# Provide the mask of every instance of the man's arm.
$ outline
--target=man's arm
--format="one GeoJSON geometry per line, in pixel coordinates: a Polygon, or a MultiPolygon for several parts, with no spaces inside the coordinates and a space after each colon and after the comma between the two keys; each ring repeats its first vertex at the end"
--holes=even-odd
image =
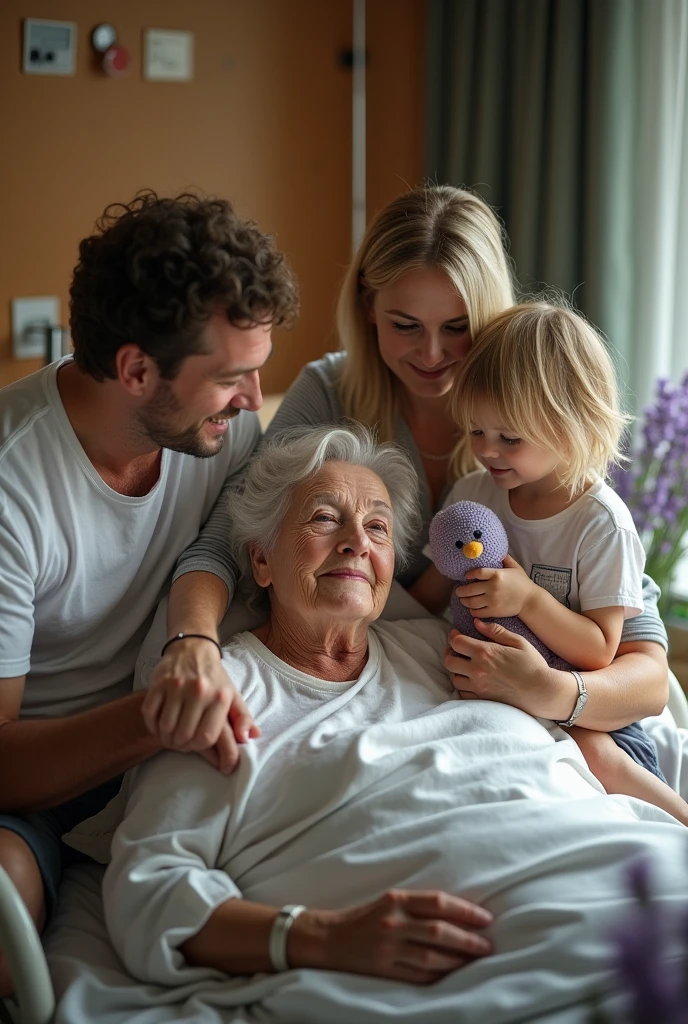
{"type": "Polygon", "coordinates": [[[19,721],[18,717],[24,688],[24,677],[0,680],[0,812],[33,811],[57,805],[86,791],[146,760],[162,749],[162,745],[147,731],[141,712],[144,693],[138,693],[64,719],[19,721]]]}

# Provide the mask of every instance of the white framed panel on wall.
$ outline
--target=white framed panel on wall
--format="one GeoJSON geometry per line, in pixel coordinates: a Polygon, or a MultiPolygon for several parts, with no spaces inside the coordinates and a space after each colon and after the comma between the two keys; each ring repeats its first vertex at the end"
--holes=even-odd
{"type": "Polygon", "coordinates": [[[192,80],[194,76],[194,33],[186,31],[155,29],[146,29],[144,33],[143,78],[149,81],[183,82],[192,80]]]}

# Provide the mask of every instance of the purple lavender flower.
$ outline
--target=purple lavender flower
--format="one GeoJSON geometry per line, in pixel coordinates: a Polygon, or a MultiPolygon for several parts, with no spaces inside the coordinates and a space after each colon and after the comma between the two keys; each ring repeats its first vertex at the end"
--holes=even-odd
{"type": "MultiPolygon", "coordinates": [[[[688,997],[685,984],[686,963],[678,964],[669,947],[670,918],[665,909],[651,899],[652,891],[651,865],[647,858],[638,858],[626,866],[627,886],[638,901],[633,911],[611,934],[615,950],[614,965],[627,997],[628,1013],[627,1024],[685,1024],[688,1020],[688,997]]],[[[686,921],[684,931],[688,932],[688,921],[686,921]]]]}
{"type": "Polygon", "coordinates": [[[688,373],[677,386],[667,379],[657,380],[655,401],[645,411],[639,447],[624,469],[616,468],[612,475],[612,482],[632,513],[647,553],[647,570],[661,588],[660,614],[666,614],[670,599],[670,586],[688,531],[688,373]]]}
{"type": "Polygon", "coordinates": [[[650,860],[646,857],[636,857],[625,864],[625,886],[641,905],[648,905],[650,901],[652,874],[650,860]]]}
{"type": "Polygon", "coordinates": [[[648,906],[627,919],[623,926],[618,928],[614,937],[616,948],[615,969],[629,999],[629,1024],[678,1024],[680,1019],[677,1015],[685,1008],[681,983],[681,975],[674,961],[666,958],[665,942],[662,929],[662,921],[656,907],[648,906]]]}

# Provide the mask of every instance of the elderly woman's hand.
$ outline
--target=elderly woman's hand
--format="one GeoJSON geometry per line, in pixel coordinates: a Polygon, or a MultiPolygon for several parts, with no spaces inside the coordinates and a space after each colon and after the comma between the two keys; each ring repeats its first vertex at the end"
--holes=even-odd
{"type": "Polygon", "coordinates": [[[301,965],[368,975],[419,984],[430,984],[478,957],[490,954],[492,944],[473,930],[489,926],[493,919],[488,911],[462,898],[437,890],[417,891],[393,890],[371,903],[341,911],[313,911],[304,913],[295,923],[289,938],[288,957],[293,967],[301,965]],[[315,963],[312,955],[316,945],[318,951],[315,963]]]}
{"type": "Polygon", "coordinates": [[[484,641],[465,636],[457,630],[451,630],[444,661],[451,675],[452,683],[464,699],[491,700],[511,705],[532,715],[557,721],[566,719],[575,703],[577,688],[571,673],[551,669],[537,650],[525,639],[507,630],[498,623],[488,623],[474,618],[475,627],[486,637],[484,641]]]}
{"type": "Polygon", "coordinates": [[[227,675],[216,647],[206,641],[188,638],[174,643],[155,668],[151,684],[142,706],[142,714],[147,728],[166,748],[184,752],[198,752],[222,772],[231,772],[237,764],[239,756],[238,744],[260,735],[245,703],[227,675]]]}

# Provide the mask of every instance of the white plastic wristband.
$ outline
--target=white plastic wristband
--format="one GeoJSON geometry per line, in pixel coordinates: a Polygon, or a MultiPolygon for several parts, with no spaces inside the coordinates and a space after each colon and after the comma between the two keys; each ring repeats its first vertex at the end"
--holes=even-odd
{"type": "Polygon", "coordinates": [[[289,970],[289,965],[286,955],[287,936],[295,920],[307,908],[302,905],[286,905],[278,913],[273,923],[269,940],[269,954],[272,965],[276,972],[281,972],[289,970]]]}

